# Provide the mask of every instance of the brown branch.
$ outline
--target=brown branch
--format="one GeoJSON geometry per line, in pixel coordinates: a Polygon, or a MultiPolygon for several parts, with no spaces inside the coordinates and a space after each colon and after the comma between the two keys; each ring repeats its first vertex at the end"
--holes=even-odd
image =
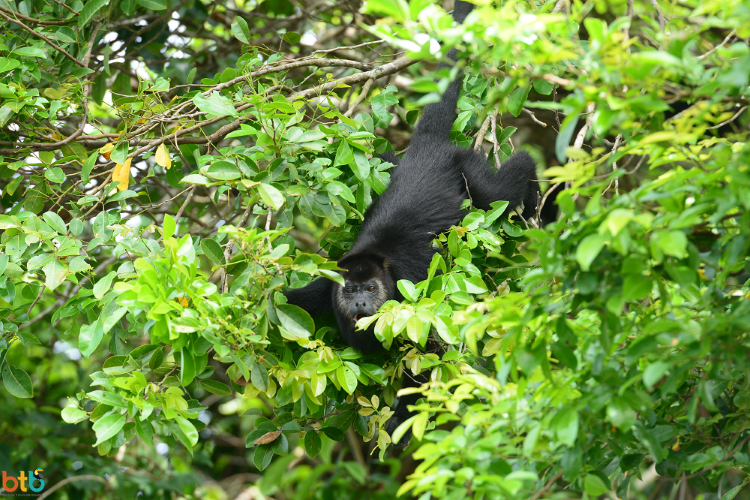
{"type": "Polygon", "coordinates": [[[345,117],[351,117],[351,116],[359,105],[364,101],[368,94],[374,82],[374,79],[369,79],[364,85],[359,95],[344,114],[345,117]]]}
{"type": "Polygon", "coordinates": [[[90,90],[91,86],[87,85],[82,98],[82,103],[83,115],[81,124],[75,132],[66,138],[60,141],[52,143],[27,142],[16,143],[8,141],[0,141],[0,144],[20,147],[22,149],[0,148],[0,154],[12,154],[20,152],[20,150],[27,148],[42,148],[45,150],[53,150],[65,145],[79,137],[83,132],[88,120],[88,106],[87,95],[90,90]]]}
{"type": "Polygon", "coordinates": [[[666,477],[664,478],[673,481],[678,481],[687,480],[701,475],[716,467],[729,459],[746,444],[750,439],[750,435],[744,439],[722,459],[710,465],[704,469],[695,473],[677,478],[666,477]]]}
{"type": "Polygon", "coordinates": [[[45,491],[45,492],[38,497],[37,496],[37,500],[43,500],[47,498],[55,491],[70,483],[80,481],[95,481],[99,482],[105,486],[105,488],[109,489],[109,483],[103,478],[99,476],[93,475],[81,475],[79,476],[75,476],[69,477],[61,481],[45,491]]]}
{"type": "Polygon", "coordinates": [[[250,78],[254,78],[271,73],[275,73],[295,68],[308,66],[327,67],[349,67],[364,70],[372,70],[372,65],[356,61],[340,59],[308,58],[277,66],[271,66],[243,75],[237,77],[224,83],[219,84],[204,92],[203,95],[206,96],[211,92],[226,89],[238,83],[246,81],[250,78]]]}
{"type": "Polygon", "coordinates": [[[29,22],[41,25],[61,25],[70,24],[76,22],[76,19],[72,19],[63,21],[44,21],[26,16],[18,12],[13,11],[0,6],[0,11],[16,16],[19,18],[29,22]]]}
{"type": "Polygon", "coordinates": [[[656,11],[657,12],[660,26],[662,32],[664,31],[666,22],[665,18],[657,1],[658,0],[649,0],[649,1],[656,11]]]}
{"type": "Polygon", "coordinates": [[[554,485],[563,475],[563,471],[561,470],[547,482],[544,487],[539,490],[527,500],[537,500],[549,491],[554,485]]]}
{"type": "Polygon", "coordinates": [[[34,36],[41,39],[56,50],[64,55],[80,67],[86,67],[85,64],[57,45],[45,36],[35,31],[20,21],[12,18],[8,16],[4,13],[5,9],[0,8],[0,16],[10,22],[16,24],[34,36]]]}
{"type": "Polygon", "coordinates": [[[736,34],[736,29],[733,29],[721,43],[713,48],[707,52],[697,57],[700,61],[701,60],[710,55],[720,48],[727,44],[732,37],[736,34]]]}
{"type": "Polygon", "coordinates": [[[349,85],[362,82],[371,79],[376,79],[393,74],[419,61],[413,60],[406,57],[401,58],[369,71],[347,76],[337,80],[330,81],[316,87],[295,93],[291,97],[292,99],[300,97],[309,98],[317,96],[327,91],[335,89],[338,85],[343,84],[349,85]]]}
{"type": "Polygon", "coordinates": [[[532,121],[533,121],[544,128],[546,128],[547,124],[538,119],[535,115],[534,112],[525,108],[522,108],[522,112],[523,112],[531,117],[532,121]]]}
{"type": "Polygon", "coordinates": [[[39,293],[30,306],[27,312],[27,316],[30,314],[33,308],[39,300],[44,292],[46,288],[46,284],[43,284],[39,293]]]}
{"type": "Polygon", "coordinates": [[[741,114],[746,110],[748,109],[748,106],[744,106],[733,116],[727,120],[716,125],[707,128],[710,129],[717,129],[727,124],[732,122],[738,118],[740,114],[741,114]]]}

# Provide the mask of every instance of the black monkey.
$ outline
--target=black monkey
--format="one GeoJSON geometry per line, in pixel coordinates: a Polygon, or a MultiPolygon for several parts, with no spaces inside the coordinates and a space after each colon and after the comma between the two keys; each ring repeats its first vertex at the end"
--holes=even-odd
{"type": "MultiPolygon", "coordinates": [[[[490,203],[500,200],[510,201],[506,213],[523,204],[523,217],[534,217],[539,193],[534,162],[529,153],[518,151],[502,165],[497,173],[490,171],[483,155],[471,149],[462,149],[449,143],[449,136],[455,118],[458,96],[463,79],[461,74],[448,88],[440,102],[428,105],[416,128],[405,156],[400,161],[391,153],[383,156],[385,160],[399,165],[393,170],[389,187],[368,209],[357,240],[352,248],[338,263],[345,281],[344,288],[327,278],[319,278],[303,288],[286,291],[288,302],[304,309],[314,315],[334,310],[343,340],[349,345],[367,353],[384,350],[374,333],[374,325],[365,330],[355,330],[356,320],[372,315],[389,299],[404,300],[396,286],[397,280],[406,279],[416,283],[426,279],[430,261],[437,250],[430,245],[436,235],[461,221],[466,214],[460,207],[470,194],[474,206],[488,211],[490,203]]],[[[418,395],[403,397],[387,425],[391,432],[410,415],[406,407],[416,402],[418,395]]],[[[457,23],[462,23],[473,8],[472,4],[456,0],[453,16],[457,23]]],[[[457,51],[454,47],[447,57],[455,62],[457,51]]],[[[418,382],[406,379],[405,384],[413,386],[418,382]]],[[[450,66],[442,62],[438,68],[450,66]]]]}

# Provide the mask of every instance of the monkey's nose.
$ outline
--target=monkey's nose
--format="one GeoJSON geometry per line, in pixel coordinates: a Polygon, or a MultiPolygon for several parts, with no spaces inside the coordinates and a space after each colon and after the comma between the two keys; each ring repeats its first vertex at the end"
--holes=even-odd
{"type": "Polygon", "coordinates": [[[360,308],[366,308],[367,306],[367,305],[366,301],[360,301],[362,302],[357,301],[359,302],[355,302],[355,307],[360,308]]]}

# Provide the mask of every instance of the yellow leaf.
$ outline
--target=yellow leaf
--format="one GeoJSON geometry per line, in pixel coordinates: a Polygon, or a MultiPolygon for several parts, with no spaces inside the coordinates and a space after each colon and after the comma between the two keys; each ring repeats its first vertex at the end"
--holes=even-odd
{"type": "Polygon", "coordinates": [[[117,188],[120,192],[121,191],[127,190],[129,183],[130,165],[133,158],[127,158],[124,164],[116,164],[112,177],[112,181],[119,181],[117,188]]]}
{"type": "Polygon", "coordinates": [[[171,167],[171,159],[168,153],[167,146],[163,143],[157,148],[155,155],[155,159],[156,163],[168,169],[171,167]]]}
{"type": "Polygon", "coordinates": [[[99,152],[103,155],[105,159],[109,161],[111,153],[114,148],[114,144],[113,143],[109,143],[99,149],[99,152]]]}

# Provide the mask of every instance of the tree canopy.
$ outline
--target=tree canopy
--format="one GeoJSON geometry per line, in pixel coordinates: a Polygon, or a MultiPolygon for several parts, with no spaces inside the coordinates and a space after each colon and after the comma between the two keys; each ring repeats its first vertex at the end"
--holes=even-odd
{"type": "Polygon", "coordinates": [[[449,2],[390,0],[261,0],[0,0],[0,372],[0,471],[44,469],[45,490],[63,498],[377,498],[521,499],[558,498],[747,498],[750,479],[750,101],[750,5],[740,0],[525,0],[481,1],[463,25],[453,25],[449,2]],[[340,280],[335,262],[351,247],[370,203],[387,188],[393,166],[378,157],[389,150],[401,154],[424,106],[436,100],[460,70],[465,74],[451,139],[487,153],[489,168],[498,168],[519,147],[529,151],[538,163],[543,195],[538,218],[502,217],[505,202],[486,212],[467,205],[466,219],[435,239],[440,248],[423,283],[398,282],[404,302],[389,301],[370,319],[389,353],[366,356],[341,342],[335,322],[286,303],[282,291],[319,277],[340,280]],[[416,414],[391,436],[384,429],[405,377],[428,373],[416,414]],[[461,52],[455,69],[433,71],[452,46],[461,52]],[[410,433],[412,445],[401,451],[390,444],[410,433]]]}

